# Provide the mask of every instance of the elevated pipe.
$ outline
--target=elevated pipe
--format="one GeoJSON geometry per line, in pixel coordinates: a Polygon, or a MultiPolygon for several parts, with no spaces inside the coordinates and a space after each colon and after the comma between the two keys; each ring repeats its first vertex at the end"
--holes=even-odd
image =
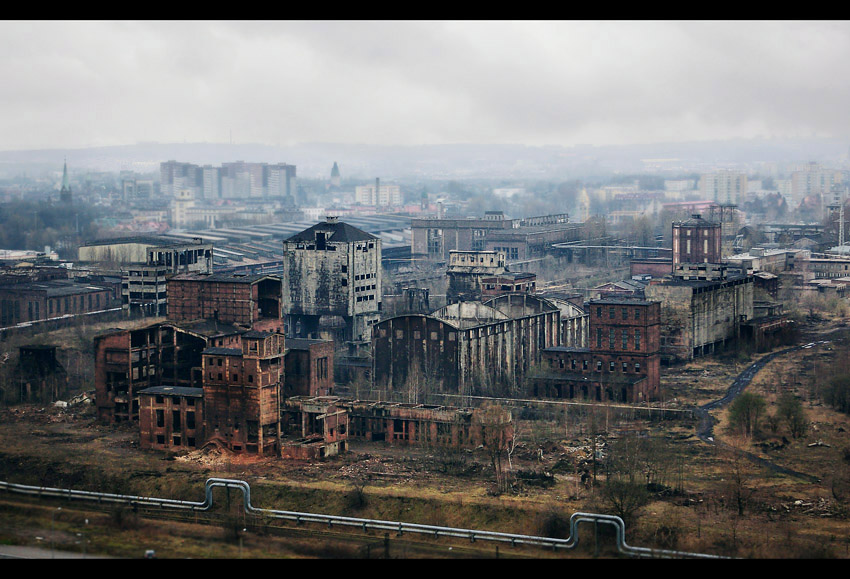
{"type": "Polygon", "coordinates": [[[250,485],[245,481],[236,479],[210,478],[205,483],[205,501],[199,502],[160,498],[24,485],[0,481],[0,489],[15,493],[50,497],[130,504],[139,504],[162,508],[208,511],[213,505],[213,488],[231,488],[242,491],[244,513],[293,521],[299,524],[306,522],[323,523],[329,526],[340,525],[395,532],[401,537],[405,532],[468,539],[472,542],[480,540],[567,550],[575,548],[579,544],[578,524],[583,523],[607,524],[615,527],[618,552],[632,556],[651,557],[719,559],[724,557],[714,555],[671,550],[663,550],[630,546],[625,542],[625,524],[619,516],[581,512],[574,513],[570,518],[570,534],[567,539],[420,524],[391,521],[259,508],[251,504],[250,485]]]}

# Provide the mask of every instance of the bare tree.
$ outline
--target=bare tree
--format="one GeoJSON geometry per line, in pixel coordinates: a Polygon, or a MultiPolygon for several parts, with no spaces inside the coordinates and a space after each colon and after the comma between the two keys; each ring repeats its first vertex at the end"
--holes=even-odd
{"type": "Polygon", "coordinates": [[[498,493],[508,491],[509,483],[504,469],[503,458],[513,452],[513,445],[515,444],[514,429],[510,410],[499,404],[489,403],[475,410],[474,416],[481,430],[482,442],[493,469],[498,493]]]}

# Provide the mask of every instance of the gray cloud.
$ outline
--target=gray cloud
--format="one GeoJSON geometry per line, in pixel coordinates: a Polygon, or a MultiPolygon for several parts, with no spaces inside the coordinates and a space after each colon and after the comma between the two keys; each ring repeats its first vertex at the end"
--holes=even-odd
{"type": "Polygon", "coordinates": [[[0,146],[1,150],[133,143],[139,141],[227,141],[231,129],[236,141],[276,144],[313,141],[388,144],[456,143],[613,144],[798,134],[842,137],[848,134],[850,119],[844,112],[850,93],[850,78],[843,71],[850,48],[850,25],[846,22],[343,22],[0,22],[0,146]]]}

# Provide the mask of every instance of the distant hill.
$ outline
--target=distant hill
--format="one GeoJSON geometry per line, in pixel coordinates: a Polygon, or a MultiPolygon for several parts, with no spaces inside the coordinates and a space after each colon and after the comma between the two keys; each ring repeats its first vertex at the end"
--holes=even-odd
{"type": "Polygon", "coordinates": [[[701,167],[750,164],[762,162],[799,162],[816,161],[835,165],[847,163],[850,141],[837,139],[740,139],[736,140],[607,146],[530,146],[511,144],[490,145],[474,144],[399,146],[316,143],[281,146],[254,144],[178,143],[141,143],[132,145],[70,149],[53,149],[0,152],[0,166],[25,169],[53,165],[60,167],[65,156],[72,170],[110,171],[131,170],[142,172],[158,171],[160,161],[172,160],[215,165],[230,161],[283,162],[297,165],[300,178],[329,178],[334,161],[338,162],[342,177],[401,179],[421,177],[456,179],[489,177],[550,179],[572,178],[612,172],[643,172],[654,168],[672,172],[698,171],[701,167]]]}

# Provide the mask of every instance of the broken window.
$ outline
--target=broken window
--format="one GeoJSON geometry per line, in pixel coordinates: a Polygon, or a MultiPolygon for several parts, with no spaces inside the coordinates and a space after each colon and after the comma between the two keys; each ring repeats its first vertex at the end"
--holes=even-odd
{"type": "Polygon", "coordinates": [[[164,411],[162,410],[156,410],[156,426],[162,428],[160,427],[164,427],[164,411]]]}

